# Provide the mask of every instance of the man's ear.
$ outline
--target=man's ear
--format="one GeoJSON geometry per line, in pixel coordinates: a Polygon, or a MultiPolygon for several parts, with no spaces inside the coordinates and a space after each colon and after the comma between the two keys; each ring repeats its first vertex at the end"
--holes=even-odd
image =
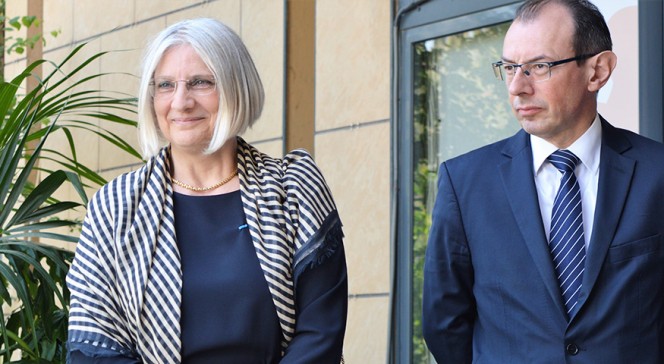
{"type": "Polygon", "coordinates": [[[617,57],[615,53],[611,51],[604,51],[589,60],[588,61],[591,68],[591,72],[588,84],[588,91],[593,92],[599,91],[608,81],[617,63],[617,57]]]}

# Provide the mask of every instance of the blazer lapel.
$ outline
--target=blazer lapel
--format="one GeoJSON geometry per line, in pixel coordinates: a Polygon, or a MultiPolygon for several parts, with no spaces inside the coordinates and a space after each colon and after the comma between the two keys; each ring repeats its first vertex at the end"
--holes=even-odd
{"type": "Polygon", "coordinates": [[[531,256],[553,301],[559,309],[561,314],[567,317],[557,278],[555,274],[547,239],[543,228],[537,193],[534,181],[533,163],[528,134],[521,131],[511,138],[502,153],[511,159],[498,166],[503,185],[515,219],[531,256]]]}
{"type": "Polygon", "coordinates": [[[586,267],[583,278],[582,289],[582,294],[579,301],[579,309],[582,308],[596,282],[619,222],[625,201],[630,188],[635,166],[635,161],[622,155],[627,150],[631,148],[629,141],[612,126],[602,118],[602,144],[600,158],[599,180],[593,230],[586,259],[586,267]]]}

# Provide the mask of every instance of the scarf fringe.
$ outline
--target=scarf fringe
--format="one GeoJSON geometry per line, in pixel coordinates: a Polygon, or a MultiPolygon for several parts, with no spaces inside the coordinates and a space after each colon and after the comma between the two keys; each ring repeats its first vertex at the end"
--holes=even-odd
{"type": "Polygon", "coordinates": [[[342,228],[342,224],[339,218],[337,211],[335,210],[326,218],[318,233],[312,237],[312,239],[296,253],[295,260],[295,265],[293,271],[295,277],[297,277],[306,271],[317,267],[321,265],[338,251],[339,247],[342,243],[344,236],[342,228]],[[303,256],[298,259],[298,255],[305,255],[303,256]]]}

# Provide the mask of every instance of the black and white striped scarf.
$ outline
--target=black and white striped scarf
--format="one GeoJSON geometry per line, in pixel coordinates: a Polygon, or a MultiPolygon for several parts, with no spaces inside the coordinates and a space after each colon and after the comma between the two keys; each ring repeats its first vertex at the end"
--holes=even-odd
{"type": "MultiPolygon", "coordinates": [[[[180,311],[182,276],[174,226],[173,197],[169,171],[169,150],[165,147],[158,155],[152,158],[139,170],[122,175],[101,188],[90,201],[72,266],[66,279],[71,293],[68,348],[90,354],[116,352],[140,358],[144,363],[180,363],[180,311]]],[[[318,264],[337,249],[342,239],[341,224],[329,189],[310,155],[302,150],[293,151],[282,159],[270,158],[238,138],[238,166],[243,206],[255,249],[275,306],[283,334],[283,348],[287,346],[294,334],[296,321],[294,283],[303,271],[318,264]]]]}

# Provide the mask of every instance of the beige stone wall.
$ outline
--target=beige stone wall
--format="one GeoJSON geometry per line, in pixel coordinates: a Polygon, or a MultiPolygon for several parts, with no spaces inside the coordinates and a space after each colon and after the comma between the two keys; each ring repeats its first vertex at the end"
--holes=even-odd
{"type": "MultiPolygon", "coordinates": [[[[390,0],[317,0],[315,7],[315,87],[314,148],[313,152],[334,194],[344,226],[349,278],[349,314],[344,353],[347,363],[380,363],[386,360],[388,331],[390,245],[389,236],[390,101],[389,96],[390,0]]],[[[91,65],[90,72],[115,72],[129,74],[103,78],[94,86],[135,96],[138,85],[139,64],[144,46],[151,37],[168,25],[181,19],[205,16],[219,19],[238,32],[249,48],[263,80],[267,97],[262,117],[244,137],[266,153],[281,156],[284,148],[285,72],[286,0],[163,0],[122,0],[110,1],[88,0],[44,0],[44,32],[59,29],[62,33],[55,38],[48,36],[43,58],[58,62],[81,42],[88,42],[77,61],[101,51],[112,51],[91,65]]],[[[140,165],[135,159],[118,153],[107,143],[96,137],[76,133],[77,150],[82,161],[109,179],[140,165]]],[[[112,130],[137,147],[136,131],[131,128],[112,126],[112,130]]],[[[26,14],[25,0],[8,0],[8,15],[26,14]]],[[[19,55],[9,59],[8,72],[18,72],[26,65],[19,55]]],[[[55,146],[65,146],[66,138],[56,134],[49,142],[55,146]]],[[[72,191],[62,190],[58,198],[73,198],[72,191]]]]}
{"type": "Polygon", "coordinates": [[[349,279],[349,312],[345,354],[347,363],[386,363],[388,333],[390,276],[390,244],[389,240],[390,180],[390,2],[382,0],[316,0],[315,156],[328,181],[336,200],[346,235],[345,242],[349,279]]]}

